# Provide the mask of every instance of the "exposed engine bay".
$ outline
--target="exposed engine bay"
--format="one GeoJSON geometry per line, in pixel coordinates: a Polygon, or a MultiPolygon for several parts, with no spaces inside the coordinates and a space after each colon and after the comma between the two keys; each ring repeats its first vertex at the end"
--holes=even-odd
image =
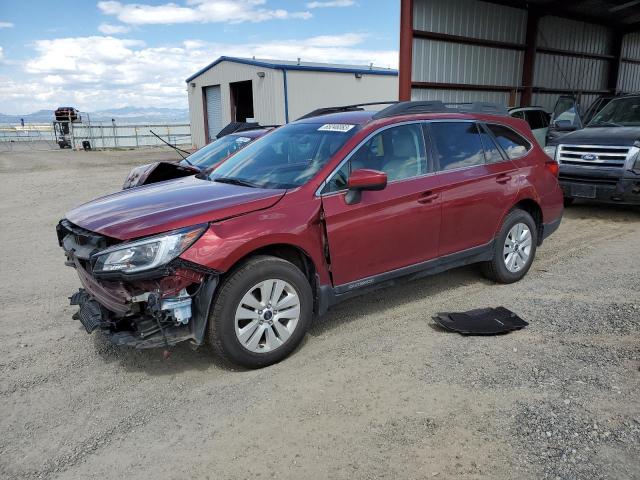
{"type": "Polygon", "coordinates": [[[122,242],[81,228],[64,219],[57,226],[58,240],[67,257],[66,265],[75,268],[83,286],[70,297],[70,304],[78,306],[79,310],[74,317],[80,321],[89,334],[98,329],[110,335],[113,344],[132,346],[138,348],[167,347],[186,340],[197,346],[203,343],[210,303],[218,280],[218,273],[177,258],[164,265],[138,273],[100,272],[95,265],[100,261],[96,254],[112,249],[122,242]]]}

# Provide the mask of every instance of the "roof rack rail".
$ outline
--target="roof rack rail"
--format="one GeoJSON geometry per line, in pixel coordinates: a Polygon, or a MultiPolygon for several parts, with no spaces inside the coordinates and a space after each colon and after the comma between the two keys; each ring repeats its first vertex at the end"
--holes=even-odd
{"type": "Polygon", "coordinates": [[[344,112],[355,111],[363,111],[365,106],[382,105],[399,103],[396,101],[382,101],[380,102],[374,102],[355,104],[351,105],[328,107],[320,108],[312,111],[298,118],[297,120],[305,119],[327,114],[344,112]]]}
{"type": "Polygon", "coordinates": [[[508,116],[509,114],[506,107],[497,103],[483,102],[447,103],[437,100],[431,100],[427,101],[414,101],[398,102],[376,113],[372,119],[377,119],[403,115],[426,113],[473,113],[490,114],[508,116]]]}

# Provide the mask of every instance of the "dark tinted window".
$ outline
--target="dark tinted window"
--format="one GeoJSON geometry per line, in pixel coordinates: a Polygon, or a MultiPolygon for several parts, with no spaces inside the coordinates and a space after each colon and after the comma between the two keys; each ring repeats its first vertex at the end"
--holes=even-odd
{"type": "Polygon", "coordinates": [[[375,135],[357,150],[332,178],[323,193],[333,192],[346,189],[348,177],[353,170],[366,168],[386,172],[389,181],[400,180],[417,176],[427,173],[424,142],[422,131],[420,124],[409,124],[386,129],[375,135]]]}
{"type": "Polygon", "coordinates": [[[543,118],[545,128],[546,127],[548,127],[550,123],[550,120],[551,114],[550,114],[545,111],[542,111],[540,112],[543,118]]]}
{"type": "Polygon", "coordinates": [[[518,158],[526,154],[531,147],[531,145],[528,141],[511,129],[500,125],[488,124],[488,127],[495,137],[498,143],[511,159],[518,158]]]}
{"type": "Polygon", "coordinates": [[[518,111],[511,113],[511,115],[512,117],[520,119],[525,120],[525,116],[523,111],[518,111]]]}
{"type": "Polygon", "coordinates": [[[485,160],[480,134],[476,124],[471,122],[434,122],[430,124],[430,130],[436,154],[436,159],[439,166],[439,170],[448,170],[484,164],[485,160]]]}
{"type": "Polygon", "coordinates": [[[534,110],[529,110],[525,112],[525,118],[527,122],[532,130],[545,128],[546,126],[543,118],[540,111],[534,110]]]}
{"type": "Polygon", "coordinates": [[[485,153],[485,158],[488,163],[494,163],[499,162],[505,160],[491,135],[482,127],[479,126],[480,134],[485,153]]]}

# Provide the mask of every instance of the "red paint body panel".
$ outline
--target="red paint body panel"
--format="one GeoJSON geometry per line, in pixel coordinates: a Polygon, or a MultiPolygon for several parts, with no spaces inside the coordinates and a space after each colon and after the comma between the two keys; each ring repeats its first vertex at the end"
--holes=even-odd
{"type": "Polygon", "coordinates": [[[438,190],[438,175],[428,175],[404,181],[390,183],[383,191],[363,191],[361,202],[347,206],[344,193],[337,193],[323,198],[334,281],[335,285],[340,285],[381,273],[428,260],[437,256],[441,211],[440,201],[436,193],[434,198],[427,198],[438,190]]]}
{"type": "Polygon", "coordinates": [[[194,245],[180,256],[184,259],[223,272],[227,271],[244,257],[261,248],[274,245],[289,245],[298,248],[307,254],[312,260],[323,284],[329,284],[330,280],[323,253],[323,235],[320,220],[321,200],[314,197],[305,201],[298,201],[296,193],[291,193],[276,205],[266,210],[254,212],[212,224],[208,230],[194,245]]]}
{"type": "Polygon", "coordinates": [[[176,180],[158,183],[118,192],[95,200],[80,206],[67,213],[66,217],[70,222],[92,231],[117,239],[124,240],[156,234],[175,229],[219,220],[272,206],[284,195],[285,190],[264,190],[206,181],[192,176],[176,180]]]}
{"type": "Polygon", "coordinates": [[[487,164],[451,172],[444,172],[438,175],[441,179],[442,187],[442,225],[440,237],[439,255],[446,255],[486,244],[492,240],[502,220],[503,214],[513,206],[518,190],[516,179],[516,168],[511,161],[487,164]]]}
{"type": "Polygon", "coordinates": [[[151,185],[113,194],[78,207],[67,214],[68,220],[80,227],[122,240],[137,238],[183,227],[209,222],[209,228],[197,242],[180,256],[184,259],[225,273],[246,256],[264,247],[285,244],[299,249],[311,259],[323,285],[341,285],[487,243],[494,237],[505,215],[520,200],[534,200],[543,211],[543,223],[551,223],[562,216],[562,196],[557,180],[544,165],[548,158],[537,144],[527,124],[521,120],[501,116],[451,113],[411,115],[372,120],[372,112],[359,111],[335,114],[301,120],[305,123],[345,123],[357,125],[357,131],[305,185],[289,191],[249,188],[201,180],[191,177],[151,185]],[[528,139],[534,148],[524,157],[517,160],[456,171],[436,173],[390,183],[381,191],[363,191],[360,203],[346,205],[343,192],[319,197],[315,194],[339,163],[370,134],[384,126],[402,122],[432,119],[460,119],[485,121],[507,125],[528,139]],[[325,257],[325,247],[328,243],[331,266],[325,257]],[[500,174],[509,176],[504,183],[498,183],[500,174]]]}

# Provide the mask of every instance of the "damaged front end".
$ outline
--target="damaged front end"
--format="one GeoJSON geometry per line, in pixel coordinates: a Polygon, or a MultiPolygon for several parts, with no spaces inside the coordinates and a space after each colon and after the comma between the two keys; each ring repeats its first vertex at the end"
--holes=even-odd
{"type": "Polygon", "coordinates": [[[218,272],[180,259],[179,255],[192,245],[206,229],[206,224],[134,241],[123,242],[84,229],[64,219],[57,226],[58,240],[67,257],[67,265],[75,268],[83,287],[70,297],[71,305],[76,305],[80,308],[75,316],[89,333],[99,329],[110,335],[112,343],[140,348],[167,347],[186,340],[197,346],[203,343],[211,300],[218,282],[218,272]]]}

